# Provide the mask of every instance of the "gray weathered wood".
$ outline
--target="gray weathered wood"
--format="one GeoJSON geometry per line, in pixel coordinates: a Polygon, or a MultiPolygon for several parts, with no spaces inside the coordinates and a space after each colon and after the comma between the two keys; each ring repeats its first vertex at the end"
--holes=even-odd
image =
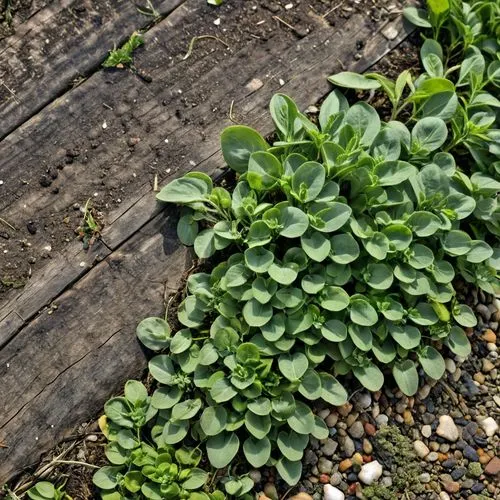
{"type": "MultiPolygon", "coordinates": [[[[109,50],[122,44],[134,30],[142,29],[154,20],[138,12],[135,1],[127,0],[100,1],[96,0],[57,0],[37,12],[18,28],[16,34],[0,41],[0,140],[81,79],[85,78],[99,67],[109,50]]],[[[157,0],[152,2],[161,15],[166,15],[182,3],[182,0],[157,0]]]]}
{"type": "Polygon", "coordinates": [[[0,448],[0,484],[4,482],[23,466],[37,460],[40,452],[51,448],[77,425],[101,410],[104,402],[111,394],[119,392],[126,378],[139,377],[145,365],[145,359],[133,332],[140,318],[161,313],[164,293],[178,289],[188,252],[175,242],[175,220],[159,215],[117,251],[99,264],[73,287],[58,298],[57,309],[46,310],[0,352],[0,440],[7,448],[0,448]]]}

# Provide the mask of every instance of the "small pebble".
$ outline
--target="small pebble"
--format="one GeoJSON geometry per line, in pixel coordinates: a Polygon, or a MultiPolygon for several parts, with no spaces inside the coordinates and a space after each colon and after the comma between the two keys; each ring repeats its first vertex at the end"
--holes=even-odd
{"type": "Polygon", "coordinates": [[[323,487],[324,496],[324,500],[344,500],[345,496],[343,492],[337,488],[329,484],[328,484],[323,487]]]}
{"type": "Polygon", "coordinates": [[[485,419],[478,423],[483,429],[488,437],[492,437],[497,431],[499,427],[496,421],[491,417],[488,417],[485,419]]]}
{"type": "Polygon", "coordinates": [[[452,442],[457,441],[459,437],[459,433],[458,429],[453,420],[450,416],[446,415],[442,415],[439,419],[439,424],[436,430],[437,435],[447,440],[452,442]]]}
{"type": "Polygon", "coordinates": [[[358,475],[359,480],[365,484],[370,485],[377,481],[381,476],[383,472],[383,468],[381,464],[376,460],[366,464],[362,466],[361,470],[358,475]]]}

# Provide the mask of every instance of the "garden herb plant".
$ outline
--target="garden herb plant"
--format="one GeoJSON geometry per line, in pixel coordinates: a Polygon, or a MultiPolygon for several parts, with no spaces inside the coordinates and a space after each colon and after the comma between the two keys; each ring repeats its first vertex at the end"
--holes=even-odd
{"type": "Polygon", "coordinates": [[[102,65],[107,68],[128,66],[129,67],[133,66],[133,51],[145,43],[141,34],[134,32],[121,48],[116,48],[109,52],[108,56],[102,65]]]}
{"type": "Polygon", "coordinates": [[[498,108],[498,27],[488,19],[498,19],[498,7],[490,3],[429,0],[427,13],[411,8],[404,14],[422,27],[431,26],[433,37],[424,42],[421,52],[425,73],[416,78],[407,70],[394,82],[381,75],[343,72],[329,79],[340,87],[385,90],[392,107],[392,117],[384,123],[375,109],[365,102],[350,103],[337,89],[323,101],[317,122],[307,118],[287,95],[276,94],[269,108],[276,127],[275,141],[270,145],[257,131],[245,126],[230,126],[221,133],[223,159],[237,175],[232,191],[215,185],[205,173],[192,172],[166,185],[157,196],[160,201],[182,206],[177,231],[182,244],[192,245],[197,256],[214,264],[210,271],[193,274],[187,279],[186,294],[176,311],[181,328],[173,334],[163,318],[147,318],[138,325],[137,336],[155,355],[148,364],[154,382],[151,396],[140,382],[128,381],[124,396],[107,402],[101,426],[109,442],[106,453],[112,466],[102,468],[93,478],[105,499],[152,498],[223,498],[222,488],[229,497],[246,497],[253,484],[246,474],[250,467],[275,466],[280,476],[291,486],[299,481],[302,471],[301,459],[311,436],[321,440],[329,436],[326,424],[312,411],[323,404],[339,406],[348,401],[344,382],[353,377],[370,391],[379,391],[390,376],[405,395],[414,396],[423,376],[439,380],[445,371],[442,347],[464,359],[471,351],[466,331],[477,324],[472,309],[459,301],[453,282],[457,274],[490,294],[500,291],[499,161],[498,108]]]}
{"type": "Polygon", "coordinates": [[[27,491],[27,495],[30,499],[35,500],[73,500],[64,490],[64,484],[58,487],[54,486],[51,482],[45,481],[39,481],[32,487],[27,491]]]}

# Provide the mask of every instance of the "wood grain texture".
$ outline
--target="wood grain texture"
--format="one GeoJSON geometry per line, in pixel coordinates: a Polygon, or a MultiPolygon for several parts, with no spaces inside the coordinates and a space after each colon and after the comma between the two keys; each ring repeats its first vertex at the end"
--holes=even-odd
{"type": "MultiPolygon", "coordinates": [[[[98,68],[109,50],[124,43],[133,31],[142,29],[152,22],[152,17],[141,14],[132,0],[57,0],[37,12],[18,28],[16,34],[0,41],[0,79],[3,83],[0,87],[0,140],[81,79],[86,77],[98,68]]],[[[161,15],[166,15],[180,4],[183,0],[157,0],[152,2],[161,15]]]]}
{"type": "Polygon", "coordinates": [[[80,423],[101,410],[106,398],[121,390],[124,380],[140,376],[145,366],[145,358],[135,337],[135,328],[140,318],[162,313],[162,306],[165,290],[172,292],[178,288],[188,253],[186,249],[178,246],[175,237],[175,218],[159,215],[117,251],[99,264],[73,287],[58,298],[56,308],[44,312],[37,318],[0,352],[0,441],[9,447],[0,449],[0,483],[4,482],[26,464],[37,460],[41,452],[50,448],[80,423]]]}

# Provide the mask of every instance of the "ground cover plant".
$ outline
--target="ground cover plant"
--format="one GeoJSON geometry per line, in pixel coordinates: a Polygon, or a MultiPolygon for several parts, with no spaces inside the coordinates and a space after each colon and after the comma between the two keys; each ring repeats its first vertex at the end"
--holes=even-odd
{"type": "Polygon", "coordinates": [[[327,426],[313,411],[318,404],[343,405],[348,399],[346,387],[353,378],[372,392],[393,380],[406,395],[415,395],[423,375],[438,380],[445,371],[441,348],[464,358],[471,352],[466,330],[477,323],[472,309],[458,301],[453,282],[456,274],[489,293],[499,290],[500,230],[497,202],[500,148],[497,99],[500,69],[497,25],[498,7],[489,2],[429,1],[428,11],[406,10],[407,18],[433,31],[420,50],[425,73],[416,77],[407,70],[394,82],[378,74],[359,75],[343,72],[329,78],[337,86],[385,91],[392,105],[392,118],[385,123],[367,102],[349,103],[340,90],[334,90],[322,104],[317,121],[301,113],[292,99],[279,93],[272,100],[269,109],[276,126],[276,140],[270,144],[256,131],[244,126],[231,126],[222,133],[221,144],[225,161],[238,178],[232,191],[215,185],[206,174],[193,172],[166,185],[158,195],[158,200],[183,206],[177,235],[185,245],[193,245],[196,255],[213,263],[212,271],[193,274],[188,277],[186,295],[176,311],[181,328],[173,333],[164,318],[146,318],[136,331],[141,342],[155,354],[149,364],[153,390],[134,380],[127,383],[124,396],[108,401],[100,425],[109,442],[105,453],[111,464],[95,473],[94,482],[105,499],[152,498],[215,498],[247,496],[253,485],[247,474],[250,467],[275,466],[282,479],[292,486],[301,478],[303,453],[311,435],[320,440],[328,436],[327,426]]]}

